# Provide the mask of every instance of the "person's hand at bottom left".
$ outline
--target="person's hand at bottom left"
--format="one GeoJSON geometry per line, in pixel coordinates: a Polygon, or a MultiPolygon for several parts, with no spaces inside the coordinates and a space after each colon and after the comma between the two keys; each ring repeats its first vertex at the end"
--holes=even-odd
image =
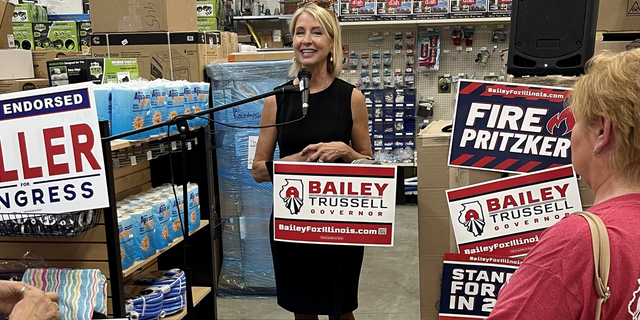
{"type": "Polygon", "coordinates": [[[62,316],[59,310],[58,302],[59,298],[58,293],[46,293],[34,287],[27,286],[22,295],[22,299],[18,302],[15,305],[9,316],[9,320],[59,320],[62,316]]]}

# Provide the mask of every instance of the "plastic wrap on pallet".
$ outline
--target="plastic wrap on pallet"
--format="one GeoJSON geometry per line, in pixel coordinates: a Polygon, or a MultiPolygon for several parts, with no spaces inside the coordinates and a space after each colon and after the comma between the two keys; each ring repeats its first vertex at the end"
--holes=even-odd
{"type": "MultiPolygon", "coordinates": [[[[223,261],[218,290],[220,295],[240,297],[244,296],[261,297],[273,296],[276,292],[269,240],[269,219],[272,207],[272,183],[257,183],[252,179],[249,155],[255,150],[255,144],[259,133],[259,129],[239,129],[216,125],[216,130],[221,130],[225,132],[222,145],[217,148],[217,158],[221,205],[221,217],[223,221],[222,241],[223,245],[223,261]]],[[[207,66],[207,73],[211,80],[213,106],[219,106],[267,92],[291,79],[287,74],[292,61],[229,63],[207,66]]],[[[239,126],[259,126],[264,100],[261,100],[214,113],[216,121],[239,126]]],[[[274,159],[280,158],[277,149],[274,159]]]]}

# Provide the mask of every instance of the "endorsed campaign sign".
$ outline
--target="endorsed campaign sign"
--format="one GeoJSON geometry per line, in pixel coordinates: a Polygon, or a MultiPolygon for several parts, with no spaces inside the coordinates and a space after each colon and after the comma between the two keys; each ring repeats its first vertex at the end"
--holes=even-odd
{"type": "Polygon", "coordinates": [[[0,213],[63,213],[105,207],[109,206],[106,179],[97,115],[91,83],[85,83],[0,95],[0,213]]]}
{"type": "Polygon", "coordinates": [[[577,180],[571,165],[564,166],[459,188],[446,191],[451,220],[459,252],[465,254],[476,254],[481,253],[512,257],[526,255],[539,240],[539,235],[547,228],[551,226],[570,213],[582,210],[577,180]]]}
{"type": "Polygon", "coordinates": [[[570,134],[575,123],[574,117],[568,108],[564,109],[564,101],[570,92],[569,88],[544,87],[529,85],[480,81],[461,80],[455,109],[448,164],[452,166],[506,172],[531,172],[571,163],[570,144],[570,134]]]}
{"type": "Polygon", "coordinates": [[[523,260],[504,257],[500,257],[485,255],[468,255],[452,253],[445,253],[444,256],[439,314],[439,320],[446,320],[483,319],[487,318],[495,305],[500,290],[504,284],[508,283],[511,277],[520,265],[523,260]]]}
{"type": "Polygon", "coordinates": [[[276,241],[343,245],[393,246],[396,194],[396,167],[389,166],[291,162],[277,161],[274,164],[273,192],[274,214],[274,232],[276,241]]]}

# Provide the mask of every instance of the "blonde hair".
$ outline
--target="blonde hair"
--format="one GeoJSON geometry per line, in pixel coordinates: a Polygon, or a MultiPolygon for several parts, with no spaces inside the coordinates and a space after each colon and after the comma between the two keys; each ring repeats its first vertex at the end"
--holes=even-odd
{"type": "MultiPolygon", "coordinates": [[[[306,3],[295,12],[292,18],[290,26],[290,33],[294,36],[295,27],[300,16],[304,13],[308,13],[316,19],[327,33],[333,42],[333,50],[327,57],[327,72],[332,76],[337,77],[340,75],[342,67],[341,62],[342,53],[341,36],[341,30],[335,15],[332,9],[325,9],[320,7],[313,2],[306,3]],[[333,61],[330,60],[333,55],[333,61]]],[[[302,64],[298,61],[296,59],[289,71],[289,76],[297,76],[298,71],[302,68],[302,64]]]]}
{"type": "Polygon", "coordinates": [[[614,151],[606,158],[615,173],[620,175],[628,182],[634,184],[640,183],[640,48],[629,51],[618,53],[605,52],[592,57],[587,65],[585,74],[576,82],[571,97],[571,108],[576,120],[585,122],[586,128],[596,123],[599,117],[605,117],[611,121],[615,142],[614,151]]]}

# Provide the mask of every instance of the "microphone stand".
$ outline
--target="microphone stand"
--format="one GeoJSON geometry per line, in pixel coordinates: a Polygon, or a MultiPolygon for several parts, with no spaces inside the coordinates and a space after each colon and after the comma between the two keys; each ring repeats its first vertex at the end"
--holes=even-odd
{"type": "MultiPolygon", "coordinates": [[[[187,181],[188,179],[188,165],[187,167],[188,157],[186,147],[187,133],[190,131],[187,120],[190,120],[243,104],[255,101],[280,93],[299,92],[299,87],[294,85],[289,85],[281,87],[270,92],[265,93],[217,107],[211,108],[192,114],[179,115],[166,121],[146,127],[102,138],[103,145],[108,144],[114,140],[140,133],[167,126],[176,125],[179,133],[180,133],[182,165],[183,200],[184,208],[182,214],[182,225],[184,249],[184,271],[186,279],[186,286],[187,314],[194,315],[193,309],[192,284],[189,249],[190,245],[188,225],[189,217],[189,207],[187,181]]],[[[111,203],[109,209],[104,212],[113,216],[114,218],[117,213],[111,208],[115,208],[115,204],[111,203]]],[[[105,221],[113,221],[109,217],[105,217],[105,221]]],[[[209,103],[213,101],[210,93],[209,103]]]]}

